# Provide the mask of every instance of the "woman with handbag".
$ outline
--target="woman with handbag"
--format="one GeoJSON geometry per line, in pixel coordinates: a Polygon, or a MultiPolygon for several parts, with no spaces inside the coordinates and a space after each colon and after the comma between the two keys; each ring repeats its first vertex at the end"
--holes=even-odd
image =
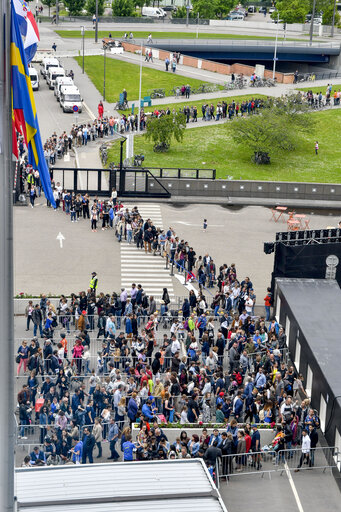
{"type": "Polygon", "coordinates": [[[16,358],[16,363],[18,364],[17,371],[17,376],[18,374],[19,376],[22,365],[24,365],[24,373],[26,373],[28,361],[29,349],[28,351],[27,341],[25,340],[24,339],[21,345],[18,350],[16,358]]]}

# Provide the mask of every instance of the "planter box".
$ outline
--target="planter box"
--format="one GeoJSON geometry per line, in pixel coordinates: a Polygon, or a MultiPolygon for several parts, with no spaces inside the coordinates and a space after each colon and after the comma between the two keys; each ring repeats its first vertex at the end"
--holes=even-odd
{"type": "MultiPolygon", "coordinates": [[[[193,427],[173,428],[169,428],[165,426],[161,426],[162,430],[167,437],[170,444],[173,444],[180,435],[182,431],[186,432],[189,438],[194,434],[201,435],[204,427],[193,427]]],[[[261,439],[261,446],[268,445],[272,441],[275,436],[274,430],[271,428],[259,428],[260,435],[261,439]]],[[[141,429],[135,425],[132,426],[132,439],[134,443],[140,430],[141,429]]],[[[207,428],[208,433],[210,436],[213,432],[214,428],[210,427],[212,428],[207,428]]],[[[226,432],[226,427],[222,428],[218,428],[219,433],[226,432]]]]}

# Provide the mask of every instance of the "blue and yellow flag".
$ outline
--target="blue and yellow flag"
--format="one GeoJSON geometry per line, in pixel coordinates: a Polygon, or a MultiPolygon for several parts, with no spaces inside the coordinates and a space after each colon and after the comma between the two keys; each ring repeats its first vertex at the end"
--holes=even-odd
{"type": "Polygon", "coordinates": [[[46,199],[55,207],[49,172],[45,159],[40,134],[35,104],[32,87],[25,55],[23,43],[15,10],[11,1],[11,46],[10,50],[11,70],[12,98],[13,119],[16,127],[22,131],[28,151],[28,160],[34,169],[38,170],[46,199]]]}

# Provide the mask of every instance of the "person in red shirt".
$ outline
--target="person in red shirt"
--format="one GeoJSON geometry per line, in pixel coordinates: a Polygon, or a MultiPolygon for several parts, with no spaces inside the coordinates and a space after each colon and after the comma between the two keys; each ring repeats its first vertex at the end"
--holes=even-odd
{"type": "Polygon", "coordinates": [[[102,101],[100,101],[98,107],[98,117],[101,119],[103,117],[104,111],[104,107],[102,101]]]}
{"type": "Polygon", "coordinates": [[[251,446],[251,436],[250,436],[248,428],[245,428],[245,437],[244,437],[246,445],[246,453],[249,453],[251,446]]]}
{"type": "Polygon", "coordinates": [[[270,317],[270,309],[272,304],[272,300],[273,296],[272,295],[271,289],[269,286],[267,289],[267,294],[265,298],[264,299],[266,314],[266,321],[269,321],[270,317]]]}

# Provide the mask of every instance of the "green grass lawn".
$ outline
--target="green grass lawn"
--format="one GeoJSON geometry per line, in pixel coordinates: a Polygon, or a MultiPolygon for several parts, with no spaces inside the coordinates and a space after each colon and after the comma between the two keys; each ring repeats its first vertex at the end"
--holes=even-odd
{"type": "MultiPolygon", "coordinates": [[[[267,36],[263,36],[241,35],[237,34],[199,33],[198,36],[201,39],[228,39],[257,40],[275,40],[275,37],[267,36]]],[[[192,32],[156,32],[152,31],[153,40],[164,39],[196,39],[196,34],[192,32]]],[[[80,30],[57,30],[55,31],[61,38],[81,38],[81,34],[80,30]]],[[[108,30],[104,31],[98,31],[98,36],[101,40],[106,37],[111,33],[112,38],[122,39],[124,35],[125,31],[110,31],[108,30]]],[[[146,39],[150,33],[150,31],[133,31],[134,38],[139,39],[146,39]]],[[[87,30],[85,33],[85,38],[94,39],[95,35],[95,30],[87,30]]],[[[287,39],[288,41],[301,40],[303,39],[287,39]]],[[[279,40],[283,40],[283,38],[278,38],[279,40]]]]}
{"type": "MultiPolygon", "coordinates": [[[[327,85],[322,85],[324,86],[316,87],[311,87],[299,88],[298,90],[306,92],[311,91],[314,93],[317,93],[322,92],[322,94],[324,94],[326,93],[327,85]]],[[[335,84],[332,89],[332,93],[341,89],[341,84],[335,84]]]]}
{"type": "MultiPolygon", "coordinates": [[[[214,122],[208,122],[206,127],[186,130],[182,144],[172,142],[169,152],[165,154],[153,153],[153,143],[146,141],[144,136],[135,136],[134,154],[141,153],[145,155],[145,166],[158,167],[185,167],[216,168],[218,178],[226,178],[231,175],[235,179],[242,179],[284,181],[340,183],[341,179],[340,163],[341,159],[341,146],[333,135],[339,133],[341,129],[341,115],[339,111],[324,111],[310,114],[316,116],[316,124],[312,132],[299,142],[295,152],[271,154],[271,165],[258,166],[250,162],[251,153],[247,149],[247,141],[242,145],[236,146],[230,137],[228,125],[218,125],[214,126],[214,122]],[[319,141],[320,151],[317,157],[314,152],[315,139],[319,141]]],[[[110,151],[108,162],[119,163],[119,144],[115,144],[110,151]]]]}
{"type": "MultiPolygon", "coordinates": [[[[127,90],[128,100],[136,100],[139,96],[139,79],[140,69],[139,65],[128,63],[116,59],[106,58],[106,101],[116,103],[124,87],[127,90]]],[[[143,67],[142,76],[142,97],[147,96],[153,88],[165,88],[168,93],[173,87],[188,84],[192,87],[197,87],[206,82],[181,76],[175,73],[157,70],[143,67]]],[[[102,96],[103,90],[104,60],[102,56],[85,57],[85,71],[96,87],[102,96]]],[[[82,64],[82,57],[74,57],[80,66],[82,64]]]]}

